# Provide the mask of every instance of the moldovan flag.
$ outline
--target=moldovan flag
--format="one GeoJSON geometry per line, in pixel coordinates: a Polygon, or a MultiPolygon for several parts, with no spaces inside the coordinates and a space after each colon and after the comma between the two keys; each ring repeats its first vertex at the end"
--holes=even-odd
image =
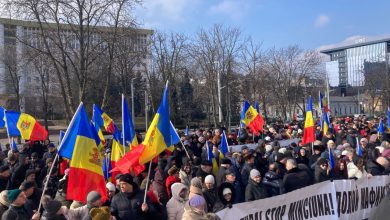
{"type": "Polygon", "coordinates": [[[168,89],[168,82],[165,88],[161,102],[157,112],[153,119],[153,120],[147,132],[144,140],[138,148],[142,147],[144,150],[141,155],[139,159],[139,164],[144,164],[150,161],[157,156],[166,149],[171,146],[171,139],[170,126],[171,128],[169,116],[168,89]]]}
{"type": "Polygon", "coordinates": [[[243,105],[243,109],[241,115],[241,120],[244,124],[244,125],[250,129],[251,133],[257,134],[263,130],[264,121],[262,117],[249,103],[250,102],[245,101],[243,105]]]}
{"type": "Polygon", "coordinates": [[[315,132],[313,116],[312,111],[312,100],[311,95],[308,100],[308,104],[306,114],[304,128],[304,132],[302,140],[302,144],[310,143],[315,141],[315,132]]]}
{"type": "Polygon", "coordinates": [[[328,112],[330,112],[329,106],[328,106],[326,98],[320,91],[319,94],[319,106],[323,113],[328,112]]]}
{"type": "Polygon", "coordinates": [[[98,191],[102,196],[102,200],[105,201],[107,197],[106,192],[107,194],[102,168],[102,158],[98,148],[98,145],[100,141],[96,135],[96,133],[90,123],[86,112],[82,102],[80,104],[76,112],[71,121],[59,148],[58,153],[61,156],[70,160],[70,170],[68,176],[68,189],[66,197],[67,200],[74,200],[81,201],[85,203],[87,195],[90,191],[98,191]]]}
{"type": "Polygon", "coordinates": [[[132,116],[129,110],[128,104],[126,100],[124,95],[122,93],[122,137],[124,140],[124,141],[125,146],[130,146],[130,150],[131,149],[134,147],[138,146],[138,143],[132,118],[132,116]]]}
{"type": "Polygon", "coordinates": [[[107,132],[111,134],[114,134],[115,129],[114,126],[114,122],[105,112],[104,113],[100,107],[94,104],[93,107],[93,114],[92,121],[100,127],[104,127],[107,132]]]}
{"type": "Polygon", "coordinates": [[[23,113],[12,111],[7,111],[5,112],[6,122],[6,126],[8,130],[8,135],[11,136],[21,136],[22,139],[35,141],[33,140],[46,140],[48,136],[48,133],[46,129],[36,121],[36,119],[30,115],[23,113]]]}

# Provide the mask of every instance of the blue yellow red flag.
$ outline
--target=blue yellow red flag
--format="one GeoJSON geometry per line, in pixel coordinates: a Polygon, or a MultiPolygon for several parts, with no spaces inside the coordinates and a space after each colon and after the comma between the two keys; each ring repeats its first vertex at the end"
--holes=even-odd
{"type": "Polygon", "coordinates": [[[145,138],[141,145],[144,147],[143,153],[141,155],[139,159],[139,164],[144,164],[150,161],[173,144],[171,144],[170,122],[169,115],[168,88],[168,82],[165,87],[162,99],[160,105],[156,114],[154,117],[152,122],[145,136],[145,138]]]}
{"type": "Polygon", "coordinates": [[[312,111],[313,108],[312,103],[312,98],[311,95],[308,99],[308,105],[307,107],[305,120],[304,127],[304,132],[302,140],[302,144],[310,143],[315,141],[315,132],[313,116],[312,111]]]}
{"type": "Polygon", "coordinates": [[[263,130],[264,121],[260,114],[250,105],[248,101],[244,101],[243,108],[241,115],[241,121],[244,125],[250,129],[251,133],[257,134],[263,130]]]}
{"type": "Polygon", "coordinates": [[[10,136],[21,136],[23,139],[28,140],[46,140],[48,136],[48,133],[46,129],[41,125],[39,123],[35,118],[28,114],[12,111],[5,111],[6,125],[9,137],[10,136]]]}
{"type": "Polygon", "coordinates": [[[80,104],[70,123],[58,150],[58,155],[70,160],[70,170],[68,176],[68,190],[66,196],[67,200],[74,200],[86,202],[87,194],[91,191],[98,191],[102,196],[103,200],[106,200],[107,194],[102,168],[102,158],[98,148],[99,139],[87,116],[83,103],[80,104]]]}

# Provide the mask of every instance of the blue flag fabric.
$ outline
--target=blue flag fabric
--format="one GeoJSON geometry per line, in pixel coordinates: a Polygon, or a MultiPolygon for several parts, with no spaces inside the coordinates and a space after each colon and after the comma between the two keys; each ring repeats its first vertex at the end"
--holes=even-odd
{"type": "Polygon", "coordinates": [[[112,170],[110,158],[107,158],[106,154],[104,157],[103,166],[103,170],[104,178],[106,182],[111,180],[109,179],[112,178],[110,171],[111,170],[112,170]]]}
{"type": "Polygon", "coordinates": [[[136,137],[134,124],[133,123],[132,116],[129,110],[128,104],[126,100],[124,95],[122,93],[122,138],[124,137],[126,147],[132,145],[137,146],[138,144],[136,137]]]}
{"type": "Polygon", "coordinates": [[[362,157],[363,155],[363,150],[357,137],[356,136],[357,147],[356,148],[356,152],[359,157],[362,157]]]}
{"type": "Polygon", "coordinates": [[[379,123],[378,130],[378,134],[383,135],[385,131],[382,119],[381,118],[379,123]]]}
{"type": "Polygon", "coordinates": [[[185,132],[185,136],[188,136],[189,134],[189,129],[187,124],[185,132]]]}
{"type": "Polygon", "coordinates": [[[388,107],[387,118],[387,129],[390,130],[390,107],[388,107]]]}
{"type": "Polygon", "coordinates": [[[61,130],[60,129],[59,140],[58,145],[60,145],[62,140],[65,135],[65,131],[61,130]]]}
{"type": "Polygon", "coordinates": [[[260,113],[259,108],[259,102],[257,101],[255,101],[254,107],[258,113],[260,113]]]}
{"type": "Polygon", "coordinates": [[[176,130],[173,124],[172,123],[171,121],[170,124],[170,129],[171,141],[171,145],[175,145],[179,143],[180,141],[180,137],[176,131],[176,130]]]}
{"type": "Polygon", "coordinates": [[[227,154],[229,150],[228,150],[229,148],[226,135],[225,132],[226,131],[223,131],[221,141],[220,150],[224,157],[225,156],[226,158],[226,152],[227,154]]]}
{"type": "Polygon", "coordinates": [[[5,119],[5,109],[2,107],[0,107],[0,128],[4,128],[5,126],[5,122],[4,117],[5,119]]]}
{"type": "Polygon", "coordinates": [[[329,150],[329,161],[330,169],[332,170],[335,166],[335,161],[333,155],[332,149],[330,147],[329,150]]]}

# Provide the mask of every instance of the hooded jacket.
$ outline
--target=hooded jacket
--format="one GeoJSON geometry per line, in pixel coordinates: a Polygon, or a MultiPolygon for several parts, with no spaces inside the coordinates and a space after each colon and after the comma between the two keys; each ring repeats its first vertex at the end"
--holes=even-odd
{"type": "Polygon", "coordinates": [[[181,220],[184,212],[185,201],[186,203],[187,199],[185,198],[183,198],[179,196],[179,193],[184,189],[188,190],[188,189],[184,184],[180,183],[176,183],[171,186],[172,193],[172,197],[168,202],[166,206],[167,207],[168,219],[169,220],[181,220]]]}
{"type": "Polygon", "coordinates": [[[268,192],[269,196],[274,196],[278,195],[283,194],[283,183],[281,178],[280,175],[273,171],[268,171],[265,175],[262,181],[268,192]]]}

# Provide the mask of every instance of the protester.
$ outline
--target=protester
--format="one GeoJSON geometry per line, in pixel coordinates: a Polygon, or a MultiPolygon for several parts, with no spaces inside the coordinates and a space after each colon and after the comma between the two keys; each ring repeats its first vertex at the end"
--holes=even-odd
{"type": "Polygon", "coordinates": [[[171,185],[172,193],[172,198],[168,201],[167,206],[168,220],[181,220],[184,212],[184,207],[187,200],[188,190],[187,186],[181,183],[175,183],[171,185]]]}
{"type": "Polygon", "coordinates": [[[285,190],[285,192],[290,192],[294,190],[302,188],[306,186],[310,185],[311,181],[310,176],[304,171],[298,168],[295,160],[293,159],[288,159],[286,165],[287,172],[284,177],[283,179],[283,183],[285,190]]]}
{"type": "Polygon", "coordinates": [[[212,175],[208,175],[205,179],[205,187],[203,190],[203,194],[206,201],[207,205],[208,212],[212,212],[215,205],[218,199],[218,191],[216,187],[215,186],[215,180],[213,176],[212,175]]]}
{"type": "Polygon", "coordinates": [[[250,178],[246,187],[245,194],[245,202],[257,200],[259,199],[263,199],[268,197],[268,193],[261,181],[261,175],[259,171],[255,169],[252,169],[250,172],[250,178]]]}

